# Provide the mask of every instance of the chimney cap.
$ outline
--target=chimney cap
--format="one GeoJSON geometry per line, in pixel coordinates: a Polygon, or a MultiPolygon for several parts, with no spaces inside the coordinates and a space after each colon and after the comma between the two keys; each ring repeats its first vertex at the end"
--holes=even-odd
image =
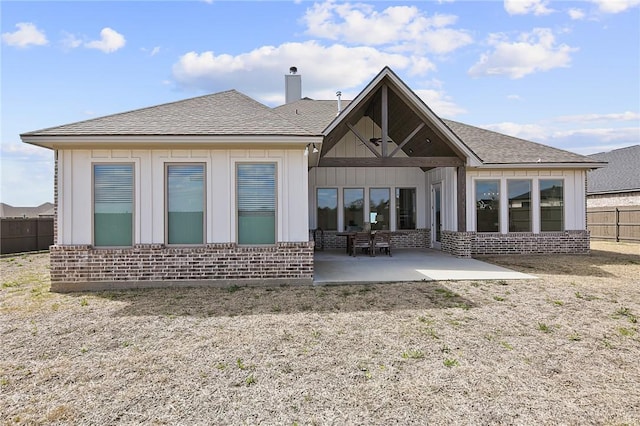
{"type": "Polygon", "coordinates": [[[296,66],[291,66],[289,69],[290,73],[292,74],[296,74],[297,72],[298,71],[296,66]]]}

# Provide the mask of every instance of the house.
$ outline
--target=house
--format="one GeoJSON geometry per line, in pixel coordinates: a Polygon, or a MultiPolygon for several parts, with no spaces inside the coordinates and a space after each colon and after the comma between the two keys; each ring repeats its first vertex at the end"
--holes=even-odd
{"type": "Polygon", "coordinates": [[[587,208],[606,207],[640,206],[640,145],[635,145],[606,152],[589,155],[592,160],[609,163],[606,167],[588,172],[587,198],[587,208]]]}
{"type": "Polygon", "coordinates": [[[314,268],[314,241],[310,241],[310,230],[321,228],[325,248],[345,247],[345,239],[339,232],[368,227],[395,231],[393,242],[395,248],[434,248],[459,256],[499,253],[588,253],[589,237],[585,222],[586,171],[604,165],[597,160],[438,117],[390,68],[386,67],[350,102],[303,99],[300,78],[293,67],[285,79],[287,104],[272,109],[234,90],[22,134],[22,141],[55,150],[56,236],[51,251],[52,290],[66,290],[228,282],[312,283],[314,268]]]}
{"type": "Polygon", "coordinates": [[[49,217],[54,217],[54,206],[51,202],[47,202],[35,207],[17,207],[4,203],[0,203],[0,218],[26,218],[49,217]]]}

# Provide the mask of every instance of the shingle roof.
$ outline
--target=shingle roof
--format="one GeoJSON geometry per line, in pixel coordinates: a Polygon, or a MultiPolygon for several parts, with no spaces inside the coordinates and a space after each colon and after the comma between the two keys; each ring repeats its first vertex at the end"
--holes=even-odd
{"type": "MultiPolygon", "coordinates": [[[[593,163],[597,161],[581,155],[533,142],[450,120],[444,119],[443,122],[486,164],[550,163],[593,163]]],[[[311,132],[322,132],[337,116],[337,101],[318,101],[307,99],[298,101],[275,108],[274,110],[288,119],[308,128],[311,132]]],[[[342,101],[342,105],[345,109],[350,101],[342,101]]]]}
{"type": "Polygon", "coordinates": [[[5,203],[0,203],[0,217],[6,218],[25,217],[30,217],[28,218],[43,216],[54,216],[54,204],[47,202],[39,206],[33,207],[15,207],[5,203]]]}
{"type": "Polygon", "coordinates": [[[24,134],[26,136],[93,136],[116,135],[178,135],[182,136],[201,135],[270,135],[309,136],[314,134],[277,114],[270,108],[235,90],[218,93],[107,116],[31,132],[24,134]]]}
{"type": "MultiPolygon", "coordinates": [[[[150,107],[26,133],[21,136],[215,136],[320,136],[337,116],[337,100],[314,100],[306,98],[273,109],[235,90],[223,92],[150,107]]],[[[450,120],[442,120],[485,164],[552,163],[596,163],[595,159],[450,120]]],[[[342,101],[343,110],[350,101],[342,101]]]]}
{"type": "Polygon", "coordinates": [[[607,166],[603,168],[589,172],[588,177],[587,194],[598,193],[640,191],[640,144],[628,147],[601,153],[593,154],[589,156],[595,161],[604,161],[609,162],[607,166]]]}
{"type": "Polygon", "coordinates": [[[592,163],[596,162],[591,158],[552,147],[469,125],[444,119],[445,124],[470,148],[478,155],[484,164],[537,163],[592,163]]]}

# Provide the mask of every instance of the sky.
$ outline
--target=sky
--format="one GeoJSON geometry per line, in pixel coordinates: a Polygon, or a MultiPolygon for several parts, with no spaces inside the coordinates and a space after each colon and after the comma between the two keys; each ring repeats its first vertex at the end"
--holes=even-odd
{"type": "Polygon", "coordinates": [[[336,99],[335,92],[341,90],[343,99],[353,99],[384,66],[389,66],[440,116],[582,154],[607,151],[640,143],[640,0],[591,0],[566,2],[542,0],[466,1],[457,0],[372,2],[304,1],[106,1],[38,1],[0,1],[0,74],[1,162],[0,201],[16,206],[33,206],[53,200],[53,152],[21,142],[19,135],[26,132],[216,92],[235,89],[271,107],[284,103],[284,76],[293,65],[302,77],[303,95],[316,99],[336,99]]]}

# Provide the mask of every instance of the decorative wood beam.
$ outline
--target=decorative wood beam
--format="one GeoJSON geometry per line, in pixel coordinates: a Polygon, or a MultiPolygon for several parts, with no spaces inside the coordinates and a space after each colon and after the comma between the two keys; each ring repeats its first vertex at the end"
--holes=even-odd
{"type": "Polygon", "coordinates": [[[462,165],[457,167],[457,212],[458,232],[466,232],[466,168],[462,165]]]}
{"type": "Polygon", "coordinates": [[[394,149],[388,157],[392,157],[400,150],[425,126],[425,125],[424,121],[418,125],[416,129],[412,132],[394,149]]]}
{"type": "Polygon", "coordinates": [[[381,100],[381,109],[382,107],[381,116],[381,129],[382,133],[381,137],[382,153],[382,157],[388,157],[388,149],[387,145],[388,137],[388,87],[385,83],[382,87],[381,100]]]}
{"type": "Polygon", "coordinates": [[[464,165],[464,161],[457,157],[380,157],[376,158],[370,157],[365,158],[353,157],[324,157],[319,159],[318,167],[427,167],[431,168],[438,167],[459,167],[464,165]]]}
{"type": "Polygon", "coordinates": [[[380,153],[378,153],[373,144],[369,141],[364,138],[356,129],[356,128],[349,123],[346,123],[347,126],[355,135],[370,151],[376,155],[376,157],[381,157],[380,153]]]}

